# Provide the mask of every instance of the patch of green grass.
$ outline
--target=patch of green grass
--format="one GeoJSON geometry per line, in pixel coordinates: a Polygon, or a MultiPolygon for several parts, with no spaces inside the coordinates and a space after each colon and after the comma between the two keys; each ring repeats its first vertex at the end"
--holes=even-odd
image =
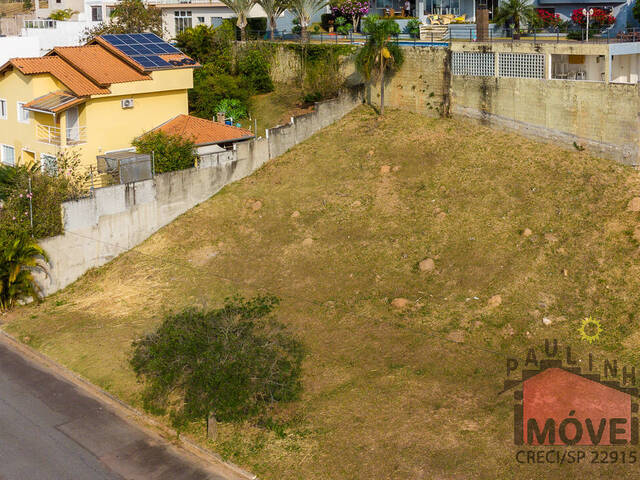
{"type": "Polygon", "coordinates": [[[132,340],[158,326],[165,314],[187,306],[220,305],[225,297],[238,292],[246,297],[269,291],[283,300],[276,314],[305,344],[309,353],[305,362],[302,400],[268,412],[271,422],[220,423],[218,442],[207,441],[203,422],[189,425],[186,434],[266,479],[545,478],[636,478],[635,469],[624,466],[563,465],[521,466],[514,461],[512,396],[501,392],[507,356],[522,357],[527,348],[554,337],[571,344],[576,357],[607,352],[626,364],[639,366],[640,261],[633,233],[640,216],[625,210],[628,200],[640,194],[638,174],[629,168],[576,151],[543,144],[460,120],[435,120],[391,109],[383,119],[363,107],[177,219],[138,247],[84,277],[41,305],[26,306],[13,314],[6,328],[16,335],[38,338],[37,348],[136,406],[140,406],[140,388],[128,364],[132,340]],[[589,314],[599,319],[604,329],[599,343],[591,346],[579,340],[580,321],[589,314]],[[427,257],[434,259],[435,271],[422,273],[416,264],[427,257]],[[405,310],[394,309],[390,302],[399,297],[410,300],[405,310]],[[445,339],[454,330],[464,334],[463,344],[445,339]],[[499,294],[503,303],[491,309],[488,299],[499,294]],[[251,207],[257,199],[263,203],[258,211],[251,207]],[[543,317],[554,319],[550,326],[543,325],[543,317]]]}

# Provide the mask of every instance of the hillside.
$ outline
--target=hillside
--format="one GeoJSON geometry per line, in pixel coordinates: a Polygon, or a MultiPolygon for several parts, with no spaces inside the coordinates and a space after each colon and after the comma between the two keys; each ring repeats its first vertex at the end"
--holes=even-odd
{"type": "MultiPolygon", "coordinates": [[[[272,413],[275,420],[261,425],[221,424],[219,441],[208,446],[266,479],[310,479],[561,478],[636,478],[635,468],[628,465],[519,465],[514,458],[512,393],[501,394],[507,357],[523,357],[526,348],[554,337],[573,346],[575,357],[589,350],[631,365],[638,364],[640,285],[639,253],[640,213],[627,211],[628,202],[640,193],[640,179],[634,170],[578,152],[538,143],[460,120],[436,120],[392,110],[382,119],[363,107],[184,215],[139,246],[38,305],[18,309],[3,328],[137,407],[140,389],[127,363],[132,340],[158,324],[163,314],[187,306],[217,306],[227,295],[271,292],[283,299],[276,315],[300,337],[309,351],[304,367],[303,399],[272,413]],[[592,346],[581,340],[577,329],[587,315],[600,319],[604,331],[592,346]]],[[[190,433],[204,442],[202,425],[193,425],[190,433]]]]}

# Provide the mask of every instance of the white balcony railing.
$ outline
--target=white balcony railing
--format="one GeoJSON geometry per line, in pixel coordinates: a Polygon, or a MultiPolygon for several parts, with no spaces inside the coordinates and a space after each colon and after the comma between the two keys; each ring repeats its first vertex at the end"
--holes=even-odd
{"type": "Polygon", "coordinates": [[[64,129],[65,134],[63,139],[62,132],[63,128],[44,125],[36,125],[36,136],[38,141],[41,142],[54,145],[62,145],[62,141],[65,140],[67,145],[72,145],[86,143],[87,139],[87,130],[86,126],[75,127],[64,129]]]}
{"type": "Polygon", "coordinates": [[[56,20],[46,19],[34,19],[32,20],[24,20],[24,29],[56,29],[56,20]]]}

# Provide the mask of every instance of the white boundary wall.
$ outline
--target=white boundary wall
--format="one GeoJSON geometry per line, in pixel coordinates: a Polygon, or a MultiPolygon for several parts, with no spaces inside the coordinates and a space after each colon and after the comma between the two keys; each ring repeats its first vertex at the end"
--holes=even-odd
{"type": "Polygon", "coordinates": [[[45,295],[49,295],[72,283],[90,269],[104,264],[140,243],[183,213],[214,195],[226,185],[249,175],[269,160],[278,156],[324,127],[338,120],[362,102],[362,94],[359,90],[350,92],[336,99],[317,103],[315,111],[292,120],[290,124],[269,130],[265,138],[235,144],[234,150],[218,154],[203,162],[196,168],[157,175],[154,179],[130,184],[118,185],[96,189],[93,197],[63,203],[62,207],[65,234],[41,240],[40,244],[49,256],[49,275],[38,274],[36,279],[41,286],[45,295]]]}

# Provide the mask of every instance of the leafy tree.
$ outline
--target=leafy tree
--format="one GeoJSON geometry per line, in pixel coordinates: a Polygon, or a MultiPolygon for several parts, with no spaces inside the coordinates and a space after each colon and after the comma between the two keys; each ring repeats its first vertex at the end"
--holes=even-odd
{"type": "Polygon", "coordinates": [[[368,13],[370,6],[368,0],[332,0],[330,3],[332,12],[335,17],[343,16],[350,20],[353,25],[353,30],[357,32],[360,20],[360,19],[368,13]]]}
{"type": "Polygon", "coordinates": [[[29,235],[23,233],[15,236],[3,232],[0,236],[0,311],[11,309],[20,298],[31,296],[35,299],[42,299],[42,291],[34,281],[32,273],[37,270],[46,272],[44,261],[48,261],[48,257],[42,248],[37,245],[29,235]]]}
{"type": "Polygon", "coordinates": [[[301,41],[307,43],[309,40],[308,28],[311,22],[311,17],[317,12],[323,8],[329,3],[325,0],[291,0],[290,10],[296,15],[299,20],[300,24],[301,41]]]}
{"type": "Polygon", "coordinates": [[[246,78],[254,93],[265,93],[273,91],[274,87],[269,72],[269,52],[267,49],[255,47],[243,50],[239,55],[238,62],[238,73],[246,78]]]}
{"type": "Polygon", "coordinates": [[[205,64],[203,68],[197,69],[194,73],[194,88],[189,91],[189,102],[191,114],[204,118],[212,119],[217,112],[216,109],[221,100],[228,98],[234,98],[240,100],[246,105],[251,94],[251,88],[246,78],[242,76],[234,76],[227,72],[221,72],[216,65],[205,64]]]}
{"type": "Polygon", "coordinates": [[[176,36],[176,46],[187,55],[195,59],[202,64],[215,64],[220,71],[230,72],[232,63],[232,53],[231,44],[234,37],[234,27],[227,22],[223,22],[219,27],[200,25],[184,30],[176,36]]]}
{"type": "Polygon", "coordinates": [[[181,170],[193,167],[197,157],[194,152],[195,146],[193,141],[178,135],[169,135],[161,131],[154,131],[146,134],[133,140],[132,143],[138,153],[154,154],[154,165],[156,173],[162,173],[172,171],[181,170]]]}
{"type": "Polygon", "coordinates": [[[119,34],[149,32],[162,37],[165,32],[163,27],[161,10],[151,5],[147,5],[141,0],[122,0],[117,2],[109,21],[100,23],[97,27],[86,29],[84,33],[84,40],[85,42],[97,36],[107,34],[119,34]]]}
{"type": "Polygon", "coordinates": [[[515,31],[518,35],[520,32],[520,27],[522,23],[529,23],[534,24],[538,17],[538,15],[533,5],[528,2],[528,0],[507,0],[500,4],[494,16],[495,23],[499,25],[504,25],[513,22],[515,31]]]}
{"type": "Polygon", "coordinates": [[[158,412],[169,411],[175,425],[180,426],[189,421],[205,419],[213,413],[218,420],[239,420],[259,414],[269,405],[296,399],[301,391],[301,365],[304,353],[302,345],[286,331],[286,327],[269,316],[279,302],[274,296],[259,296],[250,300],[240,298],[228,299],[222,308],[209,311],[186,310],[166,317],[158,329],[133,343],[132,367],[139,379],[146,381],[143,397],[145,408],[158,412]]]}
{"type": "Polygon", "coordinates": [[[380,114],[384,115],[384,92],[385,74],[393,72],[400,68],[404,60],[403,52],[397,44],[391,41],[391,36],[399,33],[399,25],[391,19],[381,19],[376,16],[366,16],[362,25],[367,35],[367,40],[365,44],[357,53],[355,61],[357,70],[361,73],[367,82],[374,83],[380,80],[380,114]]]}
{"type": "Polygon", "coordinates": [[[246,41],[246,34],[247,18],[250,11],[255,4],[257,0],[220,0],[235,13],[237,17],[236,24],[241,32],[241,41],[246,41]]]}
{"type": "Polygon", "coordinates": [[[289,3],[289,0],[257,0],[257,4],[261,6],[265,12],[267,16],[269,26],[270,34],[270,39],[273,40],[274,38],[274,32],[276,28],[276,23],[277,19],[283,14],[288,7],[289,3]]]}

